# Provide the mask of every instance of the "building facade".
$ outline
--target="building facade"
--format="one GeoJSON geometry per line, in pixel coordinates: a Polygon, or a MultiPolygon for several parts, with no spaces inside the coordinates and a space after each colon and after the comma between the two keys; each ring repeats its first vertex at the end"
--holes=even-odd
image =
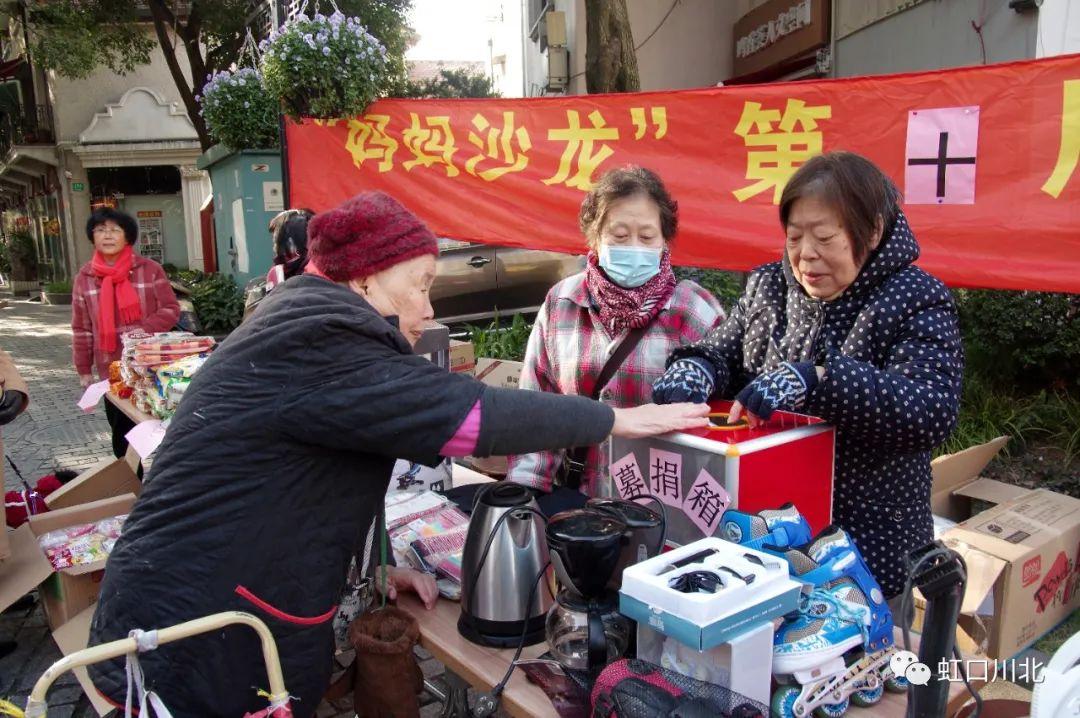
{"type": "Polygon", "coordinates": [[[19,3],[10,3],[4,17],[3,68],[10,68],[0,128],[0,204],[5,232],[24,230],[33,234],[37,252],[39,282],[70,280],[93,253],[84,226],[94,207],[111,206],[131,214],[140,224],[139,252],[160,262],[182,268],[203,269],[199,209],[211,192],[207,174],[194,166],[202,151],[194,127],[183,106],[161,49],[155,49],[150,63],[122,76],[101,67],[85,79],[68,79],[35,66],[27,49],[29,37],[19,3]]]}

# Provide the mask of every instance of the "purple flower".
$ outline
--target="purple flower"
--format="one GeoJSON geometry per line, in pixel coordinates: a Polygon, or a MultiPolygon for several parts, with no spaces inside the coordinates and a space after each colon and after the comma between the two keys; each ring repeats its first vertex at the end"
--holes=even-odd
{"type": "Polygon", "coordinates": [[[325,46],[322,49],[322,53],[324,56],[328,56],[331,54],[331,50],[329,47],[325,46]]]}

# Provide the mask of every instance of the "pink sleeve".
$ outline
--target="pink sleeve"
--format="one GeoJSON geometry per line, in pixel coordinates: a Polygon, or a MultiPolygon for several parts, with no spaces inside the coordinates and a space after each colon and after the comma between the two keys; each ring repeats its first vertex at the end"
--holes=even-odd
{"type": "Polygon", "coordinates": [[[446,443],[440,452],[441,457],[463,457],[471,454],[476,450],[481,424],[481,404],[479,399],[474,405],[451,439],[446,443]]]}

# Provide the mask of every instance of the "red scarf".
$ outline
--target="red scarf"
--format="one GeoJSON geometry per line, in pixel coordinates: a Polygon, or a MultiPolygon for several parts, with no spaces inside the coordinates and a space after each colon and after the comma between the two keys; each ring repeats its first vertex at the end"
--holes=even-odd
{"type": "Polygon", "coordinates": [[[671,266],[669,251],[664,249],[658,274],[639,287],[631,289],[624,288],[611,281],[599,266],[597,253],[589,252],[586,273],[586,284],[593,301],[598,305],[601,322],[610,335],[617,336],[625,330],[644,326],[655,318],[673,294],[676,286],[676,280],[671,266]]]}
{"type": "Polygon", "coordinates": [[[99,252],[95,252],[91,266],[92,274],[102,280],[99,307],[99,340],[102,350],[111,353],[118,348],[117,327],[117,314],[121,325],[129,325],[139,321],[142,317],[142,310],[137,292],[130,282],[134,254],[130,244],[122,250],[114,264],[110,266],[99,252]]]}

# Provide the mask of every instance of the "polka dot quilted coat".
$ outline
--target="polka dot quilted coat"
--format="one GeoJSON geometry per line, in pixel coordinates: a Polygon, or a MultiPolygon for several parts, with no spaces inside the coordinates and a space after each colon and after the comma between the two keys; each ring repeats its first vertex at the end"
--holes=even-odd
{"type": "Polygon", "coordinates": [[[749,381],[787,361],[812,361],[825,368],[825,376],[813,390],[803,411],[822,417],[837,427],[833,521],[851,534],[888,597],[903,590],[905,555],[932,540],[930,451],[948,437],[956,422],[963,367],[963,354],[953,297],[941,282],[914,265],[920,249],[904,215],[900,212],[876,252],[871,254],[854,283],[837,299],[825,302],[809,297],[795,279],[787,259],[760,267],[751,274],[745,291],[727,321],[701,342],[678,350],[670,360],[691,356],[707,358],[716,368],[718,395],[734,397],[749,381]]]}

